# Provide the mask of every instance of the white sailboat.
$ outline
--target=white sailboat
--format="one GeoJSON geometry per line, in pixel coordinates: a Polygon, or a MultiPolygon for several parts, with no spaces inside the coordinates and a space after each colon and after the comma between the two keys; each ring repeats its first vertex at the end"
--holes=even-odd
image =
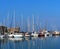
{"type": "Polygon", "coordinates": [[[23,34],[19,33],[13,33],[15,34],[10,34],[8,35],[10,39],[11,38],[22,38],[23,36],[23,34]]]}
{"type": "MultiPolygon", "coordinates": [[[[9,37],[18,38],[23,37],[23,34],[21,33],[15,33],[15,29],[13,33],[8,35],[9,37]]],[[[15,21],[15,10],[14,12],[14,19],[13,17],[14,21],[14,28],[16,28],[15,25],[16,24],[15,21]]]]}
{"type": "Polygon", "coordinates": [[[37,32],[35,32],[34,27],[34,15],[33,18],[33,34],[32,32],[31,36],[35,37],[39,37],[38,36],[37,32]]]}
{"type": "Polygon", "coordinates": [[[49,36],[50,34],[47,30],[43,31],[45,32],[45,37],[49,36]]]}
{"type": "Polygon", "coordinates": [[[25,37],[30,37],[30,32],[29,34],[30,30],[30,22],[28,17],[27,22],[28,30],[25,34],[25,37]]]}
{"type": "Polygon", "coordinates": [[[38,37],[38,34],[35,32],[30,35],[33,37],[38,37]]]}

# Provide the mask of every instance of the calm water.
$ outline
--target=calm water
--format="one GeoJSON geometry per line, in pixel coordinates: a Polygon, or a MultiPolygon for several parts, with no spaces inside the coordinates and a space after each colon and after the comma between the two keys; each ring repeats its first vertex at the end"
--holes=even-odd
{"type": "Polygon", "coordinates": [[[34,38],[19,38],[19,40],[17,39],[12,38],[14,39],[11,38],[9,39],[0,39],[0,49],[60,49],[60,37],[52,37],[40,38],[36,38],[32,37],[34,38]]]}

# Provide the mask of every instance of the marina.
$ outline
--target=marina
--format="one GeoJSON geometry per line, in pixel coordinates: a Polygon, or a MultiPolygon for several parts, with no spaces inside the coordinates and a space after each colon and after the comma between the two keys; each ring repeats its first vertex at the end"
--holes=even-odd
{"type": "Polygon", "coordinates": [[[50,37],[55,36],[60,36],[60,33],[59,32],[53,33],[55,34],[47,32],[46,33],[42,32],[44,33],[40,32],[42,33],[34,33],[30,32],[32,33],[19,33],[9,34],[9,33],[2,35],[0,35],[0,38],[17,38],[30,37],[47,37],[52,36],[50,37]]]}
{"type": "Polygon", "coordinates": [[[0,49],[60,49],[60,0],[0,0],[0,49]]]}

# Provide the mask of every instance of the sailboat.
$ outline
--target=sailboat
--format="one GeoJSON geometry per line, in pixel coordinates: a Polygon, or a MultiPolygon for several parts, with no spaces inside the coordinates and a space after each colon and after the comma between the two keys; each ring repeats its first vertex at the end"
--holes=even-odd
{"type": "Polygon", "coordinates": [[[25,34],[25,37],[30,37],[30,32],[29,34],[30,30],[30,26],[29,17],[27,20],[27,24],[28,30],[25,34]]]}
{"type": "MultiPolygon", "coordinates": [[[[18,38],[23,37],[23,34],[21,33],[17,33],[19,32],[15,33],[15,31],[16,30],[14,30],[14,31],[13,33],[8,35],[9,37],[18,38]]],[[[15,22],[15,11],[14,14],[14,28],[15,29],[17,28],[15,26],[16,23],[15,22]]]]}
{"type": "Polygon", "coordinates": [[[41,30],[38,36],[41,37],[46,37],[50,35],[50,34],[46,29],[46,25],[48,24],[45,24],[45,26],[43,30],[41,30]]]}
{"type": "Polygon", "coordinates": [[[34,15],[33,17],[33,31],[31,35],[33,37],[38,37],[38,35],[36,31],[35,33],[34,26],[34,15]]]}

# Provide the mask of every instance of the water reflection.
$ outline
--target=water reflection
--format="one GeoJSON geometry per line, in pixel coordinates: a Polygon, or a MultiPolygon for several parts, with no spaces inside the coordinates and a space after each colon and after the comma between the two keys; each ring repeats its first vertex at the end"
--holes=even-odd
{"type": "Polygon", "coordinates": [[[4,39],[0,39],[0,46],[1,44],[0,49],[60,49],[60,45],[59,47],[60,43],[60,37],[50,37],[44,38],[32,37],[27,37],[23,38],[14,38],[4,39]]]}

